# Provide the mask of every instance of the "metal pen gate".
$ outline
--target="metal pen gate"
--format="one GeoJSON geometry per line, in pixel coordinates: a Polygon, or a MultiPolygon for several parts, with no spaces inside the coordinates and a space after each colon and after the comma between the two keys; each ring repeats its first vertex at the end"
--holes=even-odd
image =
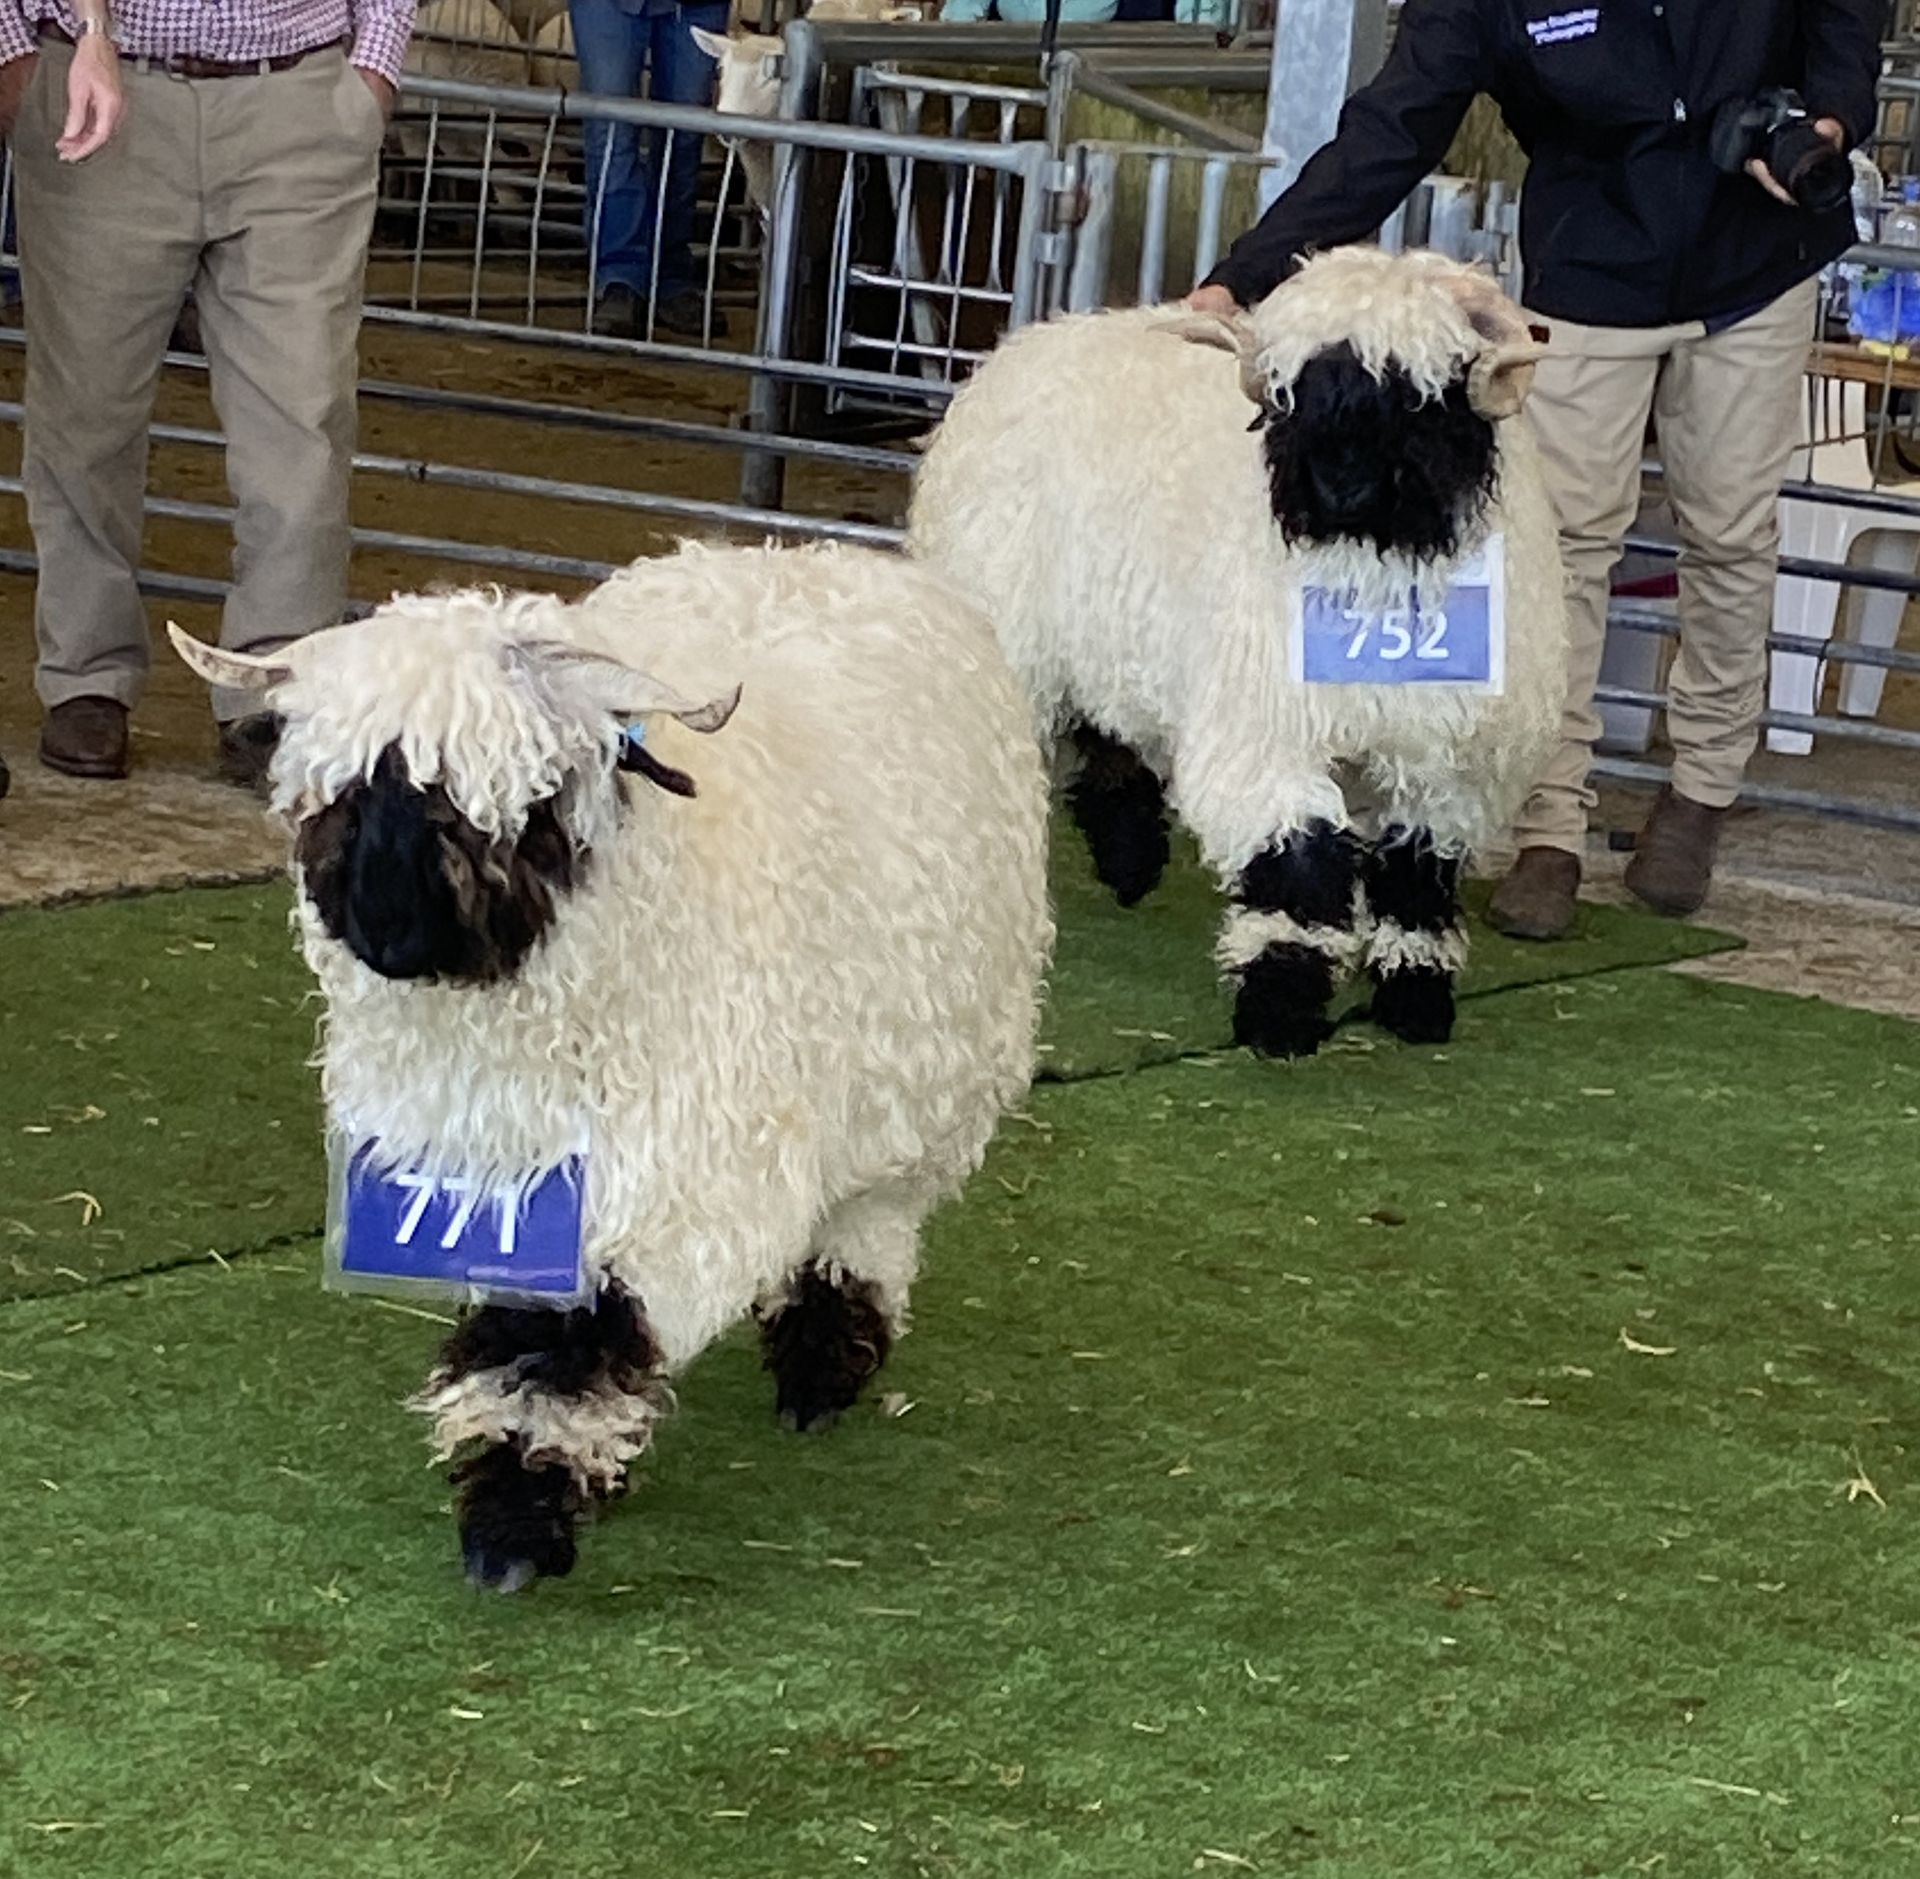
{"type": "MultiPolygon", "coordinates": [[[[1251,217],[1264,158],[1249,137],[1158,96],[1217,76],[1224,91],[1253,88],[1260,59],[1186,30],[1148,29],[1116,47],[1110,33],[1069,31],[1047,85],[1007,82],[1038,36],[1020,29],[833,27],[789,25],[775,117],[749,118],[641,101],[594,99],[555,86],[413,79],[383,167],[381,221],[368,273],[367,332],[411,345],[526,361],[512,386],[480,387],[434,369],[371,375],[361,390],[369,413],[412,413],[424,447],[365,451],[355,461],[363,486],[448,492],[509,505],[517,526],[480,540],[409,526],[356,528],[356,551],[422,568],[486,570],[538,582],[593,579],[623,557],[543,546],[536,517],[559,508],[671,525],[894,544],[914,456],[897,431],[927,426],[1000,331],[1054,311],[1178,296],[1251,217]],[[594,199],[582,138],[590,123],[703,147],[699,330],[667,332],[652,296],[633,331],[594,330],[595,279],[586,233],[594,199]],[[605,443],[733,468],[737,475],[558,474],[525,463],[439,461],[440,429],[472,423],[605,443]],[[1135,141],[1065,135],[1076,95],[1124,107],[1141,126],[1135,141]],[[767,201],[749,199],[743,148],[771,180],[767,201]],[[861,436],[848,427],[889,417],[895,432],[861,436]],[[821,121],[823,95],[850,121],[821,121]]],[[[1920,470],[1910,492],[1877,486],[1882,468],[1920,426],[1920,368],[1888,354],[1877,377],[1851,360],[1860,394],[1814,441],[1860,441],[1876,465],[1866,488],[1795,487],[1794,500],[1869,510],[1920,539],[1920,470]]],[[[1486,262],[1517,287],[1514,202],[1503,192],[1436,177],[1382,231],[1389,244],[1426,243],[1486,262]]],[[[1920,657],[1894,646],[1780,631],[1775,651],[1848,669],[1920,674],[1920,657]]],[[[1819,708],[1771,712],[1771,731],[1916,748],[1920,731],[1819,708]]],[[[1920,591],[1914,572],[1801,553],[1785,563],[1788,576],[1903,597],[1920,591]]],[[[1920,809],[1776,787],[1756,797],[1920,831],[1920,809]]],[[[148,508],[160,521],[226,530],[225,505],[159,489],[148,508]]],[[[151,592],[196,600],[218,596],[217,575],[175,566],[145,572],[151,592]]],[[[220,443],[209,425],[161,424],[156,441],[192,451],[220,443]]],[[[1672,634],[1671,615],[1626,604],[1616,622],[1627,633],[1672,634]]],[[[1658,709],[1658,687],[1615,685],[1602,698],[1625,708],[1658,709]]],[[[1861,250],[1854,263],[1912,270],[1914,251],[1861,250]]],[[[1645,761],[1614,756],[1601,771],[1645,780],[1645,761]]],[[[19,530],[0,569],[32,568],[19,530]]],[[[1899,104],[1912,81],[1895,74],[1888,95],[1899,104]]],[[[18,421],[19,404],[0,400],[0,420],[18,421]]],[[[182,352],[175,371],[204,369],[182,352]]]]}

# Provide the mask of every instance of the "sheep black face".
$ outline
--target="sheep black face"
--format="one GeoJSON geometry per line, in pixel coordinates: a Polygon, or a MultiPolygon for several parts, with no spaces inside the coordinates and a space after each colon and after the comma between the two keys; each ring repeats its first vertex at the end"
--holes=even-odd
{"type": "Polygon", "coordinates": [[[1378,553],[1422,560],[1452,557],[1474,536],[1492,497],[1497,465],[1496,426],[1472,406],[1465,371],[1437,396],[1425,396],[1403,368],[1392,365],[1376,377],[1348,344],[1324,349],[1305,363],[1285,400],[1265,409],[1265,447],[1273,514],[1290,544],[1360,543],[1378,553]]]}
{"type": "Polygon", "coordinates": [[[556,797],[533,803],[521,833],[513,841],[487,835],[457,809],[442,786],[414,784],[396,747],[383,751],[370,780],[355,781],[300,826],[295,846],[304,886],[327,932],[372,970],[390,979],[489,984],[513,978],[552,925],[559,899],[574,887],[586,862],[561,820],[556,797]]]}
{"type": "Polygon", "coordinates": [[[365,620],[328,629],[265,655],[207,646],[170,624],[169,636],[187,664],[213,685],[270,701],[285,722],[274,764],[274,806],[295,821],[295,860],[321,929],[371,970],[389,979],[484,987],[513,980],[527,965],[584,879],[591,853],[611,843],[641,782],[674,798],[695,795],[695,779],[655,752],[648,732],[671,723],[703,735],[721,730],[739,702],[739,687],[700,702],[615,657],[562,636],[574,612],[558,598],[485,592],[400,598],[365,620]],[[423,775],[408,766],[406,750],[431,752],[423,775]],[[518,831],[510,837],[488,832],[503,821],[518,831]]]}

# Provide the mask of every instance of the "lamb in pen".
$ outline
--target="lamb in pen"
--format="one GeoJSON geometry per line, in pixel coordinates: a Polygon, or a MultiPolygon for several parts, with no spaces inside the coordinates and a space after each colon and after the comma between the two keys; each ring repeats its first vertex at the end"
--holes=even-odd
{"type": "MultiPolygon", "coordinates": [[[[723,34],[698,27],[691,29],[694,42],[718,66],[713,109],[722,114],[749,117],[772,117],[778,114],[784,41],[780,36],[749,29],[723,34]]],[[[932,0],[919,4],[893,4],[888,0],[816,0],[805,16],[814,21],[897,23],[932,19],[938,11],[932,0]]],[[[764,216],[772,208],[774,177],[773,147],[745,137],[724,139],[731,155],[739,159],[749,199],[764,216]]]]}
{"type": "Polygon", "coordinates": [[[743,1315],[756,1315],[783,1420],[818,1429],[851,1404],[905,1323],[922,1221],[978,1164],[1002,1110],[1026,1088],[1050,921],[1044,877],[1046,783],[1027,708],[983,618],[903,559],[834,545],[792,550],[689,547],[622,572],[579,604],[492,591],[407,599],[259,658],[223,652],[173,632],[182,655],[209,682],[261,689],[286,722],[274,769],[275,806],[293,825],[299,932],[324,996],[323,1093],[337,1141],[375,1146],[382,1168],[495,1189],[582,1158],[589,1302],[571,1310],[489,1302],[463,1316],[420,1398],[441,1453],[458,1456],[460,1534],[470,1577],[506,1589],[571,1568],[582,1511],[619,1491],[668,1404],[668,1381],[743,1315]]]}
{"type": "Polygon", "coordinates": [[[1437,255],[1350,248],[1313,259],[1250,314],[1228,320],[1151,307],[1064,318],[1011,335],[955,400],[921,465],[910,518],[913,550],[989,613],[1035,704],[1042,736],[1071,739],[1069,799],[1104,882],[1127,904],[1152,890],[1168,857],[1167,806],[1191,829],[1230,897],[1216,955],[1234,988],[1236,1036],[1264,1054],[1309,1054],[1325,1039],[1339,973],[1365,963],[1377,1021],[1410,1041],[1449,1037],[1465,946],[1456,897],[1462,857],[1504,831],[1550,748],[1564,698],[1566,633],[1554,522],[1521,408],[1541,346],[1520,312],[1482,273],[1437,255]],[[1448,614],[1482,662],[1449,665],[1448,614]]]}

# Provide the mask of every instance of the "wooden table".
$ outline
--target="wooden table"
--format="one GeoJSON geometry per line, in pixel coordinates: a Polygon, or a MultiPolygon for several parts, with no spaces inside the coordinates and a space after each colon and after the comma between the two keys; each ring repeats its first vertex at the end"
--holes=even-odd
{"type": "Polygon", "coordinates": [[[1901,360],[1867,352],[1859,344],[1849,341],[1816,341],[1812,348],[1808,369],[1809,375],[1902,390],[1920,390],[1920,355],[1901,360]]]}

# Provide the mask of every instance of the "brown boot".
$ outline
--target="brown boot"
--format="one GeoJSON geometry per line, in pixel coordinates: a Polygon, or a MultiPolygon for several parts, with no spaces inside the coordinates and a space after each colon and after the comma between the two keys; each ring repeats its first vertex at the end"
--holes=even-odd
{"type": "Polygon", "coordinates": [[[1492,895],[1488,910],[1489,923],[1499,932],[1518,939],[1548,941],[1565,937],[1574,924],[1581,873],[1580,857],[1563,850],[1544,846],[1530,846],[1521,848],[1513,866],[1492,895]]]}
{"type": "Polygon", "coordinates": [[[110,698],[87,696],[67,701],[50,709],[43,728],[38,755],[45,766],[65,775],[91,779],[123,779],[129,772],[128,708],[110,698]]]}
{"type": "Polygon", "coordinates": [[[1708,891],[1720,828],[1727,811],[1694,802],[1668,787],[1662,789],[1638,838],[1624,877],[1626,887],[1654,911],[1671,916],[1691,915],[1701,907],[1708,891]]]}
{"type": "Polygon", "coordinates": [[[270,770],[283,722],[277,714],[257,713],[220,725],[217,769],[222,780],[241,788],[264,794],[269,786],[270,770]]]}

